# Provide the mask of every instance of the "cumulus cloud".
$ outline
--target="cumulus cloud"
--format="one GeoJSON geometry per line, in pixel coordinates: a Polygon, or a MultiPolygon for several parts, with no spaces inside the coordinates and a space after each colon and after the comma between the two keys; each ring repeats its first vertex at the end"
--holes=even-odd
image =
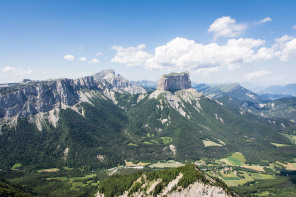
{"type": "Polygon", "coordinates": [[[265,18],[259,21],[258,24],[260,24],[272,21],[273,20],[269,17],[265,17],[265,18]]]}
{"type": "Polygon", "coordinates": [[[97,51],[96,56],[101,56],[102,54],[102,52],[98,52],[97,51]]]}
{"type": "Polygon", "coordinates": [[[9,67],[5,67],[1,69],[3,71],[1,72],[8,73],[12,73],[20,75],[28,75],[32,73],[32,69],[28,68],[24,70],[25,69],[20,69],[13,67],[7,66],[9,67]]]}
{"type": "Polygon", "coordinates": [[[214,34],[214,40],[215,40],[219,37],[236,37],[240,35],[247,27],[247,25],[243,24],[237,24],[235,19],[230,18],[232,17],[227,16],[223,16],[223,17],[216,19],[210,26],[208,30],[208,32],[213,32],[214,34]]]}
{"type": "Polygon", "coordinates": [[[100,62],[99,61],[99,60],[95,58],[94,58],[89,61],[87,62],[91,64],[92,64],[100,62]]]}
{"type": "Polygon", "coordinates": [[[126,64],[126,65],[131,67],[136,66],[142,66],[145,62],[148,59],[152,57],[150,54],[142,50],[147,46],[143,44],[141,44],[136,47],[132,47],[124,48],[120,46],[113,46],[112,49],[116,50],[117,53],[116,54],[111,60],[112,63],[115,63],[126,64]]]}
{"type": "Polygon", "coordinates": [[[253,56],[256,55],[256,49],[264,44],[265,40],[245,39],[242,38],[238,39],[232,39],[228,40],[226,44],[222,45],[218,45],[217,43],[212,43],[205,45],[197,43],[195,41],[184,38],[177,37],[166,44],[155,48],[155,52],[154,56],[146,60],[145,64],[148,69],[181,70],[185,69],[194,70],[205,68],[213,68],[217,67],[226,66],[229,68],[233,68],[237,67],[240,63],[253,61],[253,56]]]}
{"type": "Polygon", "coordinates": [[[178,37],[161,46],[155,47],[154,54],[150,54],[144,51],[145,45],[139,45],[136,47],[131,47],[125,48],[117,46],[112,48],[118,53],[112,58],[111,62],[124,64],[128,66],[144,66],[149,70],[157,69],[169,71],[176,70],[188,70],[200,72],[212,72],[216,71],[222,67],[226,67],[229,69],[234,69],[239,67],[243,63],[247,63],[257,61],[265,61],[277,57],[282,61],[287,61],[293,58],[296,58],[296,38],[286,35],[282,36],[282,37],[275,39],[275,43],[270,48],[264,47],[265,41],[260,39],[243,38],[235,39],[230,39],[224,44],[220,45],[216,43],[204,44],[197,43],[193,40],[189,40],[185,38],[178,37]]]}
{"type": "Polygon", "coordinates": [[[72,61],[76,58],[72,55],[68,54],[64,56],[65,61],[66,60],[72,61]]]}
{"type": "Polygon", "coordinates": [[[292,28],[295,30],[296,30],[296,26],[295,24],[292,28]]]}
{"type": "Polygon", "coordinates": [[[86,57],[82,57],[78,59],[83,62],[87,61],[87,58],[86,57]]]}
{"type": "Polygon", "coordinates": [[[258,70],[260,71],[255,71],[244,75],[243,78],[248,81],[254,78],[256,78],[260,77],[264,75],[271,74],[271,73],[270,71],[262,70],[258,70]]]}
{"type": "Polygon", "coordinates": [[[285,35],[280,38],[276,39],[275,42],[276,42],[272,47],[273,50],[276,51],[275,54],[277,56],[281,59],[279,60],[286,61],[296,57],[296,38],[291,36],[285,35]]]}
{"type": "Polygon", "coordinates": [[[81,50],[84,48],[81,46],[79,46],[78,49],[81,50]]]}

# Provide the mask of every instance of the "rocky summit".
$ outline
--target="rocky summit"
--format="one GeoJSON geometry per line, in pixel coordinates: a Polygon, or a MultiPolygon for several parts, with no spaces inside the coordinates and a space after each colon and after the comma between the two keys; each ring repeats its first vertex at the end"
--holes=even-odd
{"type": "Polygon", "coordinates": [[[19,117],[33,115],[43,112],[47,112],[56,108],[67,108],[68,106],[72,106],[86,99],[85,91],[92,91],[90,90],[101,92],[106,98],[113,99],[115,93],[143,94],[147,91],[140,86],[135,85],[119,75],[116,75],[114,69],[108,69],[90,76],[76,79],[61,79],[41,81],[37,81],[25,80],[21,83],[9,84],[0,84],[0,124],[17,116],[19,117]]]}
{"type": "Polygon", "coordinates": [[[187,89],[191,88],[191,83],[190,76],[188,72],[184,72],[182,73],[172,73],[165,75],[163,75],[160,79],[158,83],[158,89],[164,90],[175,91],[183,89],[187,89]]]}

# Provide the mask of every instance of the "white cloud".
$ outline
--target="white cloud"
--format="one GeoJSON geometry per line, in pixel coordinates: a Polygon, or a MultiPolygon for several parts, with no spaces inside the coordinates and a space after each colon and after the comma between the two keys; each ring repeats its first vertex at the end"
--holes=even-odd
{"type": "Polygon", "coordinates": [[[102,54],[102,52],[98,52],[97,51],[96,56],[101,56],[102,54]]]}
{"type": "Polygon", "coordinates": [[[257,61],[265,61],[277,57],[282,61],[286,61],[296,57],[296,38],[286,35],[276,39],[274,44],[269,48],[264,46],[265,42],[264,40],[248,38],[228,39],[225,44],[209,43],[211,44],[203,44],[197,43],[193,40],[189,40],[185,38],[178,37],[161,46],[155,47],[154,54],[150,54],[144,51],[145,45],[139,45],[136,47],[131,47],[125,48],[118,46],[112,48],[116,50],[116,55],[112,58],[111,62],[124,64],[128,66],[144,66],[150,70],[180,71],[185,70],[190,70],[199,73],[214,72],[222,68],[234,69],[238,68],[242,64],[257,61]]]}
{"type": "Polygon", "coordinates": [[[87,61],[87,58],[85,57],[81,57],[79,60],[83,62],[87,61]]]}
{"type": "Polygon", "coordinates": [[[280,38],[276,39],[275,40],[276,43],[272,46],[272,49],[277,52],[274,53],[281,59],[279,60],[286,61],[296,57],[296,38],[291,36],[285,35],[280,38]]]}
{"type": "Polygon", "coordinates": [[[253,61],[252,57],[257,54],[255,49],[264,44],[264,40],[246,39],[241,38],[239,39],[229,39],[225,45],[219,45],[216,43],[212,43],[205,45],[197,43],[194,41],[183,38],[177,37],[166,44],[155,48],[155,53],[153,57],[146,60],[145,64],[148,69],[181,70],[186,69],[191,70],[195,70],[203,68],[211,68],[225,66],[229,68],[233,68],[238,67],[240,63],[253,61]]]}
{"type": "Polygon", "coordinates": [[[32,73],[33,72],[32,69],[28,68],[24,70],[23,69],[19,69],[14,67],[8,67],[10,66],[6,67],[5,67],[1,69],[3,71],[1,72],[8,73],[12,73],[20,75],[28,75],[32,73]]]}
{"type": "Polygon", "coordinates": [[[247,27],[245,24],[237,24],[235,19],[230,18],[232,17],[227,16],[223,16],[223,17],[216,19],[210,26],[208,30],[208,32],[213,32],[214,34],[214,40],[215,40],[219,37],[236,37],[240,35],[247,27]]]}
{"type": "Polygon", "coordinates": [[[151,56],[150,54],[142,50],[143,49],[147,46],[143,45],[145,44],[141,44],[136,47],[132,47],[124,48],[120,46],[113,46],[112,49],[116,50],[117,53],[116,54],[111,60],[112,63],[116,63],[125,64],[128,66],[132,67],[133,66],[142,66],[148,58],[152,57],[151,56]]]}
{"type": "Polygon", "coordinates": [[[254,78],[256,78],[260,77],[264,75],[271,74],[271,73],[270,71],[262,70],[258,70],[260,71],[255,71],[244,75],[243,78],[248,81],[254,78]]]}
{"type": "Polygon", "coordinates": [[[265,18],[259,21],[258,24],[264,23],[272,21],[273,20],[269,17],[265,17],[265,18]]]}
{"type": "Polygon", "coordinates": [[[292,28],[295,30],[296,30],[296,26],[295,24],[292,28]]]}
{"type": "Polygon", "coordinates": [[[79,46],[78,49],[81,50],[84,48],[81,46],[79,46]]]}
{"type": "Polygon", "coordinates": [[[64,56],[65,61],[66,60],[72,61],[76,58],[72,55],[68,54],[64,56]]]}
{"type": "Polygon", "coordinates": [[[94,58],[89,61],[87,62],[91,64],[92,64],[100,62],[99,61],[99,60],[95,58],[94,58]]]}

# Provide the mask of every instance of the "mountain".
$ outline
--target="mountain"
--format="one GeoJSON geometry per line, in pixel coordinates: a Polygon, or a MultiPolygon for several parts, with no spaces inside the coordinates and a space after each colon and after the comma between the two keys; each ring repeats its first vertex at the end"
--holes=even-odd
{"type": "Polygon", "coordinates": [[[211,177],[205,174],[193,165],[188,165],[186,166],[177,168],[158,171],[148,172],[140,172],[132,174],[127,175],[115,176],[108,177],[99,187],[99,191],[96,195],[97,197],[128,196],[158,196],[160,197],[165,196],[169,197],[178,196],[189,196],[212,197],[218,196],[221,197],[234,196],[238,196],[232,191],[227,187],[227,185],[220,180],[216,178],[211,177]]]}
{"type": "Polygon", "coordinates": [[[265,99],[266,100],[274,100],[284,98],[289,98],[294,96],[290,95],[278,94],[259,94],[261,98],[265,99]]]}
{"type": "MultiPolygon", "coordinates": [[[[203,158],[221,158],[235,152],[241,152],[245,157],[248,163],[261,163],[265,161],[283,161],[296,156],[295,147],[286,134],[292,135],[296,127],[294,123],[286,120],[261,117],[252,114],[245,110],[241,113],[237,108],[232,108],[220,102],[208,97],[192,88],[181,85],[173,91],[159,89],[148,93],[142,87],[134,85],[119,75],[115,75],[114,70],[107,70],[94,75],[78,79],[62,79],[47,81],[29,81],[18,84],[2,85],[0,98],[1,102],[0,169],[8,169],[16,163],[21,163],[23,168],[36,169],[68,166],[94,169],[117,166],[119,164],[124,164],[124,160],[143,161],[155,162],[161,160],[175,159],[182,161],[188,160],[192,161],[203,158]],[[278,148],[270,143],[287,144],[291,146],[278,148]],[[206,146],[207,141],[214,142],[216,146],[206,146]]],[[[179,78],[184,74],[173,74],[173,81],[179,78]]]]}
{"type": "Polygon", "coordinates": [[[232,83],[234,84],[225,84],[217,85],[201,84],[195,85],[194,88],[198,91],[202,92],[207,96],[209,96],[215,99],[218,99],[227,96],[231,97],[231,98],[243,101],[260,102],[264,99],[255,93],[241,86],[237,83],[232,83]]]}
{"type": "MultiPolygon", "coordinates": [[[[122,93],[126,92],[132,94],[147,93],[141,86],[134,85],[119,75],[115,75],[114,70],[105,70],[94,75],[74,80],[70,79],[61,79],[46,81],[27,81],[17,84],[5,84],[0,86],[0,121],[1,123],[17,117],[28,116],[38,114],[42,116],[44,112],[50,112],[49,114],[53,116],[58,109],[65,109],[73,107],[78,111],[80,110],[74,106],[82,102],[89,102],[88,99],[92,96],[92,92],[99,92],[108,99],[114,99],[114,92],[122,93]],[[91,92],[85,92],[84,90],[87,90],[91,92]]],[[[55,126],[57,120],[53,117],[49,118],[53,125],[55,126]]]]}
{"type": "Polygon", "coordinates": [[[274,94],[290,96],[296,96],[296,83],[292,84],[290,84],[283,86],[276,85],[267,87],[257,93],[260,94],[274,94]]]}
{"type": "Polygon", "coordinates": [[[242,101],[237,101],[233,100],[227,104],[231,103],[238,106],[238,108],[241,108],[249,112],[259,116],[270,118],[284,119],[289,120],[293,122],[296,122],[296,97],[292,97],[288,98],[283,98],[277,99],[267,102],[258,103],[242,101]]]}
{"type": "Polygon", "coordinates": [[[145,88],[145,87],[148,88],[155,88],[157,87],[157,83],[159,82],[156,81],[143,80],[139,81],[131,81],[132,84],[133,82],[133,84],[141,86],[145,88]]]}
{"type": "Polygon", "coordinates": [[[190,77],[188,72],[183,72],[185,73],[173,73],[161,76],[161,77],[158,83],[158,89],[163,90],[175,91],[183,89],[187,89],[191,88],[191,82],[190,77]]]}

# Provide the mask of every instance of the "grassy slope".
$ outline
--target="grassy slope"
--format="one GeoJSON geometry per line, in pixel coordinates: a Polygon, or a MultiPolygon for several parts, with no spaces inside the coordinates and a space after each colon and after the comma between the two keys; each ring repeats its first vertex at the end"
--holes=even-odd
{"type": "Polygon", "coordinates": [[[124,160],[151,162],[170,159],[187,160],[197,160],[203,157],[218,158],[224,157],[234,152],[242,152],[249,163],[259,163],[263,160],[283,161],[295,156],[295,146],[283,147],[276,147],[269,143],[291,144],[290,140],[278,132],[279,125],[270,125],[268,120],[248,113],[241,115],[234,110],[226,108],[215,101],[204,97],[199,101],[202,108],[201,112],[196,111],[190,104],[184,102],[184,111],[191,116],[190,120],[184,117],[163,101],[161,95],[158,100],[145,98],[137,104],[138,95],[117,94],[118,107],[110,101],[97,98],[93,100],[94,106],[87,103],[81,103],[85,112],[85,118],[71,109],[61,110],[57,128],[50,126],[45,130],[40,132],[24,118],[18,121],[17,129],[5,127],[3,134],[0,138],[0,169],[10,168],[17,163],[22,163],[21,169],[27,166],[34,168],[50,168],[66,166],[86,166],[90,169],[102,167],[111,167],[120,164],[124,164],[124,160]],[[202,140],[207,140],[220,144],[220,140],[224,141],[226,145],[205,147],[202,140]],[[66,146],[70,149],[67,161],[62,160],[66,146]],[[177,149],[176,155],[168,148],[172,143],[177,149]],[[97,155],[103,156],[104,161],[98,161],[97,155]],[[222,118],[223,122],[216,119],[215,114],[222,118]],[[169,123],[161,123],[162,119],[167,119],[169,123]]]}

